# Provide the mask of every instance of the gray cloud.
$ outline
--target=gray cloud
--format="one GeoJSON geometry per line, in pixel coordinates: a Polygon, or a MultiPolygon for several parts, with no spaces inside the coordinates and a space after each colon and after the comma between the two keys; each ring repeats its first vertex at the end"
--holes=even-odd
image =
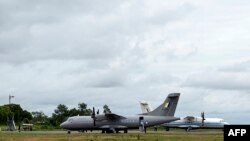
{"type": "MultiPolygon", "coordinates": [[[[184,116],[188,114],[198,115],[203,110],[208,113],[227,113],[222,115],[233,121],[231,112],[239,110],[241,106],[248,107],[249,77],[249,42],[248,33],[249,25],[246,17],[249,17],[249,2],[219,1],[210,1],[206,3],[198,1],[189,1],[185,0],[153,2],[149,0],[143,1],[102,1],[98,0],[90,1],[75,0],[70,2],[66,0],[39,1],[15,1],[1,0],[0,5],[0,103],[7,103],[7,97],[9,93],[15,94],[14,102],[19,103],[29,111],[41,110],[50,115],[58,104],[63,103],[72,107],[77,106],[78,102],[85,102],[92,106],[102,107],[103,104],[109,104],[113,112],[120,112],[124,114],[140,113],[138,100],[147,100],[155,107],[171,92],[181,92],[182,96],[178,108],[177,115],[184,116]],[[218,106],[218,110],[214,110],[219,102],[214,99],[222,99],[228,95],[228,101],[232,101],[233,97],[241,97],[237,101],[244,101],[234,106],[228,102],[218,106]],[[224,110],[229,105],[230,109],[224,110]]],[[[242,112],[250,110],[246,107],[242,112]]],[[[245,121],[250,118],[245,116],[245,121]]]]}
{"type": "Polygon", "coordinates": [[[235,73],[239,72],[237,73],[244,72],[248,72],[250,69],[250,60],[246,60],[246,61],[237,62],[237,63],[230,65],[222,67],[217,71],[226,72],[237,72],[235,73]]]}
{"type": "Polygon", "coordinates": [[[148,15],[145,10],[146,4],[138,9],[138,5],[142,3],[133,3],[133,2],[126,7],[126,3],[119,3],[115,2],[111,4],[106,4],[103,6],[99,0],[98,3],[94,2],[76,1],[76,3],[69,3],[66,1],[61,1],[58,5],[57,1],[49,2],[31,2],[28,4],[16,2],[14,5],[10,4],[6,4],[5,7],[12,7],[12,10],[3,8],[3,12],[8,11],[7,15],[1,14],[7,18],[7,20],[3,20],[4,27],[3,25],[0,41],[1,45],[1,53],[5,54],[0,56],[0,60],[5,62],[8,61],[16,63],[20,63],[32,60],[51,59],[70,59],[101,58],[112,58],[117,56],[123,49],[127,47],[130,38],[131,37],[145,33],[145,29],[153,29],[158,25],[164,26],[167,22],[175,20],[184,16],[189,12],[192,11],[191,4],[185,3],[173,10],[161,11],[156,15],[148,15]],[[158,19],[162,23],[156,22],[158,19]],[[4,23],[8,21],[8,25],[4,23]]]}
{"type": "Polygon", "coordinates": [[[241,62],[236,64],[225,66],[227,65],[219,67],[217,70],[204,71],[188,76],[186,80],[183,82],[183,86],[195,87],[199,87],[211,89],[233,90],[235,90],[250,91],[249,79],[248,78],[250,77],[248,72],[249,68],[249,61],[244,61],[246,62],[241,62]]]}

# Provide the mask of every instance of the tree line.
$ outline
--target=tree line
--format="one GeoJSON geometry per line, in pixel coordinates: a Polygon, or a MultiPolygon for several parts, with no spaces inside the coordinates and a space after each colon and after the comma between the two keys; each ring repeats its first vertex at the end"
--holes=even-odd
{"type": "MultiPolygon", "coordinates": [[[[29,112],[25,110],[23,110],[19,104],[8,104],[1,106],[0,107],[0,124],[2,125],[6,124],[7,120],[10,119],[14,118],[16,124],[27,123],[37,124],[44,125],[50,125],[55,127],[59,127],[60,124],[69,117],[72,116],[84,116],[91,115],[93,111],[89,108],[88,108],[86,103],[79,103],[77,108],[75,108],[69,109],[66,105],[62,104],[59,104],[53,112],[51,117],[49,117],[42,112],[44,111],[39,111],[29,112]]],[[[103,105],[103,113],[111,113],[111,111],[107,105],[103,105]]]]}

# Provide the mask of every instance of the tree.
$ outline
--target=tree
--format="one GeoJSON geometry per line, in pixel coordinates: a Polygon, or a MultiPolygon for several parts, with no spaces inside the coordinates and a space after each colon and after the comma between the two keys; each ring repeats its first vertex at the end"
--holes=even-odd
{"type": "Polygon", "coordinates": [[[70,109],[68,109],[68,107],[62,104],[59,104],[52,115],[52,116],[49,120],[52,125],[57,126],[61,124],[65,119],[71,116],[84,115],[91,115],[92,111],[91,109],[87,109],[87,104],[83,103],[79,103],[78,105],[78,109],[74,108],[70,109]]]}
{"type": "Polygon", "coordinates": [[[57,126],[61,125],[59,124],[63,122],[65,118],[69,117],[69,112],[68,107],[62,104],[59,104],[57,107],[57,109],[55,109],[53,115],[52,113],[52,118],[51,122],[53,122],[50,124],[57,126]]]}
{"type": "Polygon", "coordinates": [[[76,109],[76,108],[72,108],[74,109],[70,109],[68,112],[68,115],[71,116],[75,116],[79,115],[79,110],[76,109]]]}
{"type": "Polygon", "coordinates": [[[10,119],[12,119],[14,117],[15,122],[20,122],[25,118],[30,119],[28,120],[32,119],[31,113],[30,113],[27,111],[22,109],[20,105],[18,104],[9,104],[1,106],[0,107],[0,115],[1,115],[0,117],[1,123],[5,122],[6,123],[7,118],[10,119]]]}
{"type": "Polygon", "coordinates": [[[22,118],[22,119],[26,118],[30,120],[31,118],[32,120],[32,114],[26,110],[23,110],[22,114],[21,112],[22,118]]]}
{"type": "Polygon", "coordinates": [[[60,115],[67,115],[68,113],[68,107],[66,105],[60,104],[57,106],[57,109],[55,109],[55,114],[60,115]]]}
{"type": "Polygon", "coordinates": [[[10,108],[6,106],[0,106],[0,123],[2,124],[6,124],[7,117],[8,117],[10,112],[10,108]]]}
{"type": "Polygon", "coordinates": [[[35,123],[46,123],[48,121],[48,117],[41,111],[36,111],[31,113],[33,118],[32,122],[33,121],[35,123]]]}
{"type": "Polygon", "coordinates": [[[108,105],[105,104],[103,107],[103,111],[104,109],[103,113],[111,113],[111,111],[108,106],[108,105]]]}
{"type": "Polygon", "coordinates": [[[87,109],[87,104],[83,103],[79,103],[78,105],[79,115],[83,116],[84,115],[91,115],[92,111],[91,109],[87,109]]]}

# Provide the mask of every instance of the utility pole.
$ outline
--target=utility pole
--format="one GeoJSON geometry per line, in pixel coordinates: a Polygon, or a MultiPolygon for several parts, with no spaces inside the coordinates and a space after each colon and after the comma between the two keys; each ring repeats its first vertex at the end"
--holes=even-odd
{"type": "Polygon", "coordinates": [[[14,96],[9,94],[9,104],[11,104],[11,98],[14,98],[14,96]]]}

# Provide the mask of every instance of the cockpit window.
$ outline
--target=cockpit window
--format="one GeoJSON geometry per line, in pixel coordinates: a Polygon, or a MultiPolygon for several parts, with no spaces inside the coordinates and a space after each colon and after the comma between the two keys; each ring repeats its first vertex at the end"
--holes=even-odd
{"type": "Polygon", "coordinates": [[[71,118],[69,118],[68,121],[71,122],[74,120],[71,118]]]}

